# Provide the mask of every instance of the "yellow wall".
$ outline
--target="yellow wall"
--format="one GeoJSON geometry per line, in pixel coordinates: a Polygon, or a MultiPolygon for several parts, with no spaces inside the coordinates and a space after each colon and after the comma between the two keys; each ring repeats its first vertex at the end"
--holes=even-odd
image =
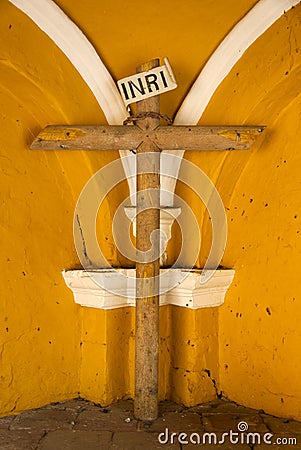
{"type": "MultiPolygon", "coordinates": [[[[228,213],[229,231],[227,247],[223,262],[224,266],[236,268],[236,275],[223,306],[219,311],[220,388],[227,397],[249,406],[263,409],[273,414],[301,419],[300,398],[300,362],[298,351],[301,336],[299,322],[301,311],[300,301],[301,293],[299,270],[300,260],[300,208],[301,204],[300,187],[301,180],[300,173],[300,112],[301,108],[300,83],[301,10],[299,6],[284,16],[249,49],[217,91],[201,122],[253,123],[267,125],[267,130],[250,152],[238,155],[233,153],[223,159],[223,166],[215,183],[222,196],[228,213]]],[[[210,225],[207,219],[204,230],[210,225]]]]}
{"type": "MultiPolygon", "coordinates": [[[[300,335],[298,324],[300,288],[298,283],[300,202],[299,198],[300,178],[298,169],[300,130],[300,19],[300,5],[281,18],[248,50],[216,92],[202,119],[201,124],[264,124],[269,128],[249,152],[225,152],[191,153],[186,157],[199,166],[215,182],[227,209],[230,235],[222,265],[235,268],[236,276],[222,308],[193,311],[175,307],[165,307],[161,309],[160,398],[168,398],[190,405],[212,399],[220,392],[236,401],[274,413],[301,419],[300,402],[301,397],[300,368],[297,352],[300,335]]],[[[2,205],[1,218],[2,247],[0,271],[1,306],[0,347],[0,412],[4,414],[79,395],[104,404],[125,396],[133,396],[134,313],[131,308],[108,311],[82,308],[74,304],[71,292],[64,285],[60,270],[80,267],[73,244],[72,225],[74,207],[80,191],[93,173],[119,155],[111,152],[29,152],[28,145],[39,130],[49,123],[86,124],[107,122],[88,88],[63,54],[26,16],[5,0],[0,5],[0,66],[1,132],[0,156],[2,205]]],[[[86,34],[115,78],[119,79],[132,73],[137,65],[154,57],[168,55],[180,87],[162,97],[162,112],[173,116],[195,78],[221,40],[256,1],[237,2],[233,0],[218,2],[192,0],[188,2],[153,2],[141,14],[141,3],[134,1],[129,8],[121,1],[90,1],[59,0],[58,4],[86,34]]],[[[103,248],[111,264],[118,266],[126,264],[115,249],[110,228],[111,218],[127,188],[113,194],[101,208],[98,223],[98,234],[106,244],[103,248]]],[[[202,231],[202,249],[197,266],[203,266],[210,244],[210,222],[203,208],[184,185],[176,189],[196,210],[202,231]]],[[[175,238],[168,255],[172,262],[177,249],[175,238]]]]}
{"type": "MultiPolygon", "coordinates": [[[[0,9],[1,23],[0,32],[1,58],[0,62],[1,140],[0,148],[1,186],[1,275],[0,353],[0,412],[4,414],[67,398],[77,397],[80,387],[80,379],[82,310],[74,304],[72,295],[62,280],[61,269],[79,267],[73,242],[72,227],[74,207],[81,190],[92,174],[109,161],[117,157],[117,153],[94,154],[92,158],[82,152],[74,152],[70,155],[53,152],[46,153],[29,151],[28,145],[39,130],[48,123],[88,123],[105,120],[94,98],[75,70],[53,43],[27,18],[7,2],[1,2],[0,9]]],[[[103,208],[104,215],[110,214],[107,203],[103,208]]],[[[108,246],[107,253],[109,260],[112,255],[108,246]]],[[[103,223],[103,227],[106,234],[108,224],[103,223]]]]}

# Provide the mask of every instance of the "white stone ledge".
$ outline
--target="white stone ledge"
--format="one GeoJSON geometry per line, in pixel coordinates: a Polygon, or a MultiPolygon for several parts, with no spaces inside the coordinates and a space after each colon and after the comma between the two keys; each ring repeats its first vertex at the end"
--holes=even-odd
{"type": "MultiPolygon", "coordinates": [[[[118,272],[131,277],[135,277],[135,269],[122,269],[100,269],[92,271],[76,270],[63,271],[63,276],[67,286],[73,291],[75,303],[82,306],[91,307],[102,309],[111,309],[129,306],[135,306],[135,293],[132,287],[130,290],[124,283],[120,283],[118,272]],[[120,293],[120,295],[113,294],[98,285],[90,276],[89,272],[93,273],[97,272],[97,278],[105,277],[110,280],[110,285],[114,291],[120,293]]],[[[171,269],[161,269],[161,271],[171,270],[171,277],[177,279],[182,272],[189,272],[186,278],[179,284],[168,292],[160,295],[160,306],[165,305],[175,305],[191,309],[196,309],[208,307],[216,307],[223,304],[225,295],[234,277],[235,271],[231,269],[220,269],[216,270],[211,278],[204,284],[200,284],[200,270],[171,269]]]]}

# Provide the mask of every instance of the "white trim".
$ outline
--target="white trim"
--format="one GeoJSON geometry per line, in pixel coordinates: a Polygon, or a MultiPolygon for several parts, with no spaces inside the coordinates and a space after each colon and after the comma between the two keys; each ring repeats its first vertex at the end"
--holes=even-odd
{"type": "Polygon", "coordinates": [[[181,213],[181,207],[174,207],[176,208],[168,207],[170,208],[165,207],[160,209],[160,230],[162,230],[166,237],[166,244],[171,238],[171,231],[174,221],[181,213]]]}
{"type": "MultiPolygon", "coordinates": [[[[106,117],[109,124],[121,124],[127,115],[123,102],[114,81],[90,42],[79,29],[52,0],[8,0],[27,15],[54,41],[76,68],[96,98],[106,117]]],[[[175,118],[175,125],[193,125],[197,124],[217,88],[229,73],[232,68],[250,46],[277,20],[289,9],[298,4],[301,0],[260,0],[230,32],[212,55],[184,100],[175,118]]],[[[162,177],[161,182],[162,189],[170,192],[174,192],[181,161],[174,161],[173,172],[174,178],[162,177]]],[[[127,177],[131,195],[131,199],[135,198],[135,177],[131,177],[135,164],[135,155],[131,161],[127,158],[124,168],[127,177]]],[[[184,155],[184,151],[174,151],[181,159],[184,155]]],[[[125,151],[119,151],[121,157],[129,154],[125,151]]],[[[169,198],[165,206],[173,206],[169,198]]]]}
{"type": "Polygon", "coordinates": [[[198,122],[217,88],[230,72],[233,67],[251,45],[275,22],[288,10],[301,1],[299,0],[261,0],[249,11],[243,19],[238,22],[214,52],[206,64],[184,100],[175,118],[175,124],[180,125],[196,125],[198,122]]]}
{"type": "MultiPolygon", "coordinates": [[[[113,79],[94,48],[83,33],[59,7],[51,0],[8,0],[34,21],[38,27],[46,33],[62,51],[72,63],[91,90],[110,124],[121,124],[127,115],[126,109],[113,79]]],[[[222,42],[210,58],[184,100],[175,118],[175,124],[182,125],[195,125],[198,121],[209,102],[214,92],[236,63],[257,38],[261,35],[280,17],[289,9],[298,4],[301,0],[260,0],[231,31],[222,42]]]]}
{"type": "MultiPolygon", "coordinates": [[[[113,294],[105,290],[101,287],[89,276],[89,272],[84,270],[79,270],[63,271],[63,276],[67,286],[72,290],[75,302],[81,306],[92,307],[105,310],[119,308],[128,306],[135,307],[135,290],[130,288],[125,284],[121,286],[118,271],[130,278],[135,277],[135,269],[98,269],[98,281],[102,275],[104,278],[110,278],[110,285],[114,291],[120,292],[120,295],[113,294]]],[[[231,269],[217,269],[206,284],[201,284],[200,281],[201,270],[191,270],[182,283],[174,288],[170,291],[160,296],[160,306],[169,304],[184,307],[190,309],[196,309],[208,307],[216,307],[223,304],[225,295],[234,277],[235,271],[231,269]]],[[[186,272],[185,269],[172,269],[171,277],[178,278],[180,272],[186,272]]]]}
{"type": "MultiPolygon", "coordinates": [[[[70,18],[51,0],[8,0],[14,5],[28,16],[60,49],[74,66],[85,82],[91,90],[110,125],[120,125],[127,118],[128,114],[114,80],[93,46],[84,34],[70,18]]],[[[132,172],[129,159],[126,159],[124,167],[125,172],[131,192],[135,191],[135,180],[129,176],[132,172]]],[[[130,153],[125,151],[120,151],[120,156],[125,156],[130,153]]],[[[133,157],[132,166],[135,158],[133,157]]]]}
{"type": "Polygon", "coordinates": [[[104,113],[106,118],[110,124],[115,125],[120,124],[127,116],[126,110],[114,81],[95,49],[84,34],[68,16],[51,0],[8,0],[13,4],[31,18],[40,29],[49,36],[52,41],[58,46],[74,66],[91,90],[104,113]]]}
{"type": "MultiPolygon", "coordinates": [[[[211,56],[188,93],[176,115],[174,122],[175,125],[197,125],[197,124],[216,90],[248,48],[274,23],[288,10],[301,1],[299,0],[260,0],[233,29],[229,33],[211,56]]],[[[174,161],[173,173],[175,178],[166,178],[162,180],[162,189],[169,191],[174,192],[177,177],[180,167],[180,161],[174,161]]],[[[185,151],[175,151],[174,153],[182,159],[185,151]]]]}
{"type": "MultiPolygon", "coordinates": [[[[171,239],[171,232],[174,221],[181,213],[181,208],[179,207],[174,208],[170,207],[161,207],[160,210],[160,229],[163,233],[161,236],[162,241],[160,243],[160,249],[164,249],[161,257],[160,258],[160,266],[166,266],[167,258],[167,253],[166,249],[168,241],[171,239]]],[[[125,206],[124,209],[126,215],[130,220],[133,226],[133,234],[136,238],[136,220],[137,210],[136,206],[125,206]]]]}

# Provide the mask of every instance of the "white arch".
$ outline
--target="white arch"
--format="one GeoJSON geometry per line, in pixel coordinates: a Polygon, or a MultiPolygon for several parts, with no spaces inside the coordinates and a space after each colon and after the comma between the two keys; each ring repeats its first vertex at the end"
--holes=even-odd
{"type": "MultiPolygon", "coordinates": [[[[175,117],[174,124],[179,125],[196,125],[198,122],[216,90],[248,48],[277,20],[288,10],[301,1],[299,0],[260,0],[237,24],[230,32],[214,52],[200,73],[197,79],[189,91],[175,117]]],[[[175,179],[165,179],[162,184],[163,189],[175,191],[175,179]]],[[[177,175],[181,164],[173,168],[173,173],[177,175]]],[[[184,151],[177,151],[177,155],[183,157],[184,151]]]]}
{"type": "MultiPolygon", "coordinates": [[[[126,110],[114,81],[90,42],[80,30],[63,12],[52,0],[8,0],[33,20],[56,44],[62,50],[78,71],[95,96],[107,119],[109,124],[121,124],[127,115],[126,110]]],[[[244,53],[252,44],[260,36],[280,17],[288,10],[301,1],[299,0],[260,0],[231,31],[222,42],[207,62],[182,104],[175,118],[175,124],[181,124],[196,125],[217,88],[244,53]]],[[[176,180],[171,178],[166,178],[161,181],[163,190],[174,192],[176,180]]],[[[124,167],[127,177],[134,172],[135,160],[134,154],[129,166],[124,167]]],[[[133,178],[128,179],[132,198],[135,191],[135,182],[133,178]]],[[[173,174],[177,177],[180,165],[179,161],[173,168],[173,174]]],[[[176,151],[177,156],[183,157],[184,151],[176,151]]],[[[165,203],[170,206],[170,199],[165,203]]],[[[120,151],[121,156],[127,153],[120,151]]]]}
{"type": "MultiPolygon", "coordinates": [[[[125,106],[117,88],[114,80],[94,48],[87,38],[77,26],[52,0],[8,0],[33,20],[38,27],[49,36],[51,40],[55,43],[71,62],[77,70],[94,95],[106,118],[109,124],[114,125],[122,124],[128,115],[125,106]]],[[[133,171],[129,164],[129,157],[125,162],[124,169],[129,182],[130,190],[135,190],[135,180],[129,176],[133,171]]],[[[121,156],[126,155],[130,152],[120,151],[121,156]]],[[[133,154],[133,166],[135,163],[135,158],[133,154]]]]}
{"type": "Polygon", "coordinates": [[[230,32],[214,52],[202,70],[183,102],[175,118],[175,124],[182,125],[196,125],[203,113],[214,93],[218,87],[245,52],[270,26],[288,10],[301,1],[299,0],[260,0],[237,24],[230,32]]]}
{"type": "Polygon", "coordinates": [[[34,21],[37,26],[49,36],[52,41],[56,44],[72,63],[91,90],[104,113],[109,123],[117,125],[127,117],[126,109],[113,79],[94,48],[83,33],[55,3],[51,0],[8,0],[34,21]]]}

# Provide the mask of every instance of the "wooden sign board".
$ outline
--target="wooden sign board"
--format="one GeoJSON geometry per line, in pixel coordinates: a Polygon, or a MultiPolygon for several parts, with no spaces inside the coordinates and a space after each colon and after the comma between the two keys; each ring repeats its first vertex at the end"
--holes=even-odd
{"type": "Polygon", "coordinates": [[[126,106],[133,102],[137,102],[156,95],[161,94],[176,88],[177,86],[168,58],[164,57],[164,65],[152,69],[148,71],[142,72],[122,79],[117,82],[118,87],[126,106]]]}

